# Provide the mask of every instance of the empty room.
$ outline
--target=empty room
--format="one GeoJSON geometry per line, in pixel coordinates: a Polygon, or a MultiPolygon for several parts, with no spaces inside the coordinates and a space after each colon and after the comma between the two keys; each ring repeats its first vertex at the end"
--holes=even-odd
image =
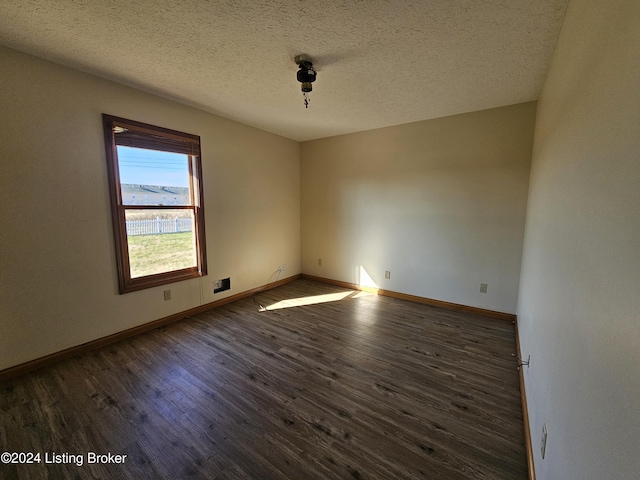
{"type": "Polygon", "coordinates": [[[640,3],[632,0],[334,1],[272,0],[246,1],[1,0],[0,5],[0,199],[0,479],[527,479],[531,480],[638,479],[640,469],[640,3]]]}

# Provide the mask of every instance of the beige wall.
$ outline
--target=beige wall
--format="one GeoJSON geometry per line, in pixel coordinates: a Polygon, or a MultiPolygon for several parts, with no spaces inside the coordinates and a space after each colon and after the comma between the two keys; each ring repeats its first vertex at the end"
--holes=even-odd
{"type": "Polygon", "coordinates": [[[515,314],[518,288],[535,111],[535,102],[306,142],[301,146],[302,223],[302,269],[304,273],[355,283],[371,283],[382,289],[515,314]],[[480,283],[488,283],[488,293],[480,293],[480,283]],[[385,279],[384,271],[391,271],[391,279],[385,279]]]}
{"type": "Polygon", "coordinates": [[[571,1],[538,106],[519,303],[517,312],[523,355],[531,355],[531,366],[524,370],[538,480],[637,479],[640,474],[640,244],[640,3],[636,0],[587,0],[571,1]],[[548,426],[547,454],[542,460],[539,447],[543,422],[548,426]]]}
{"type": "Polygon", "coordinates": [[[139,91],[0,47],[0,163],[0,201],[3,219],[0,231],[0,370],[45,355],[268,283],[279,264],[287,264],[286,276],[300,273],[299,148],[298,143],[139,91]],[[101,116],[102,112],[200,135],[202,145],[209,276],[124,295],[117,294],[117,276],[111,223],[101,116]],[[213,295],[211,280],[231,276],[231,291],[213,295]],[[162,289],[171,288],[173,300],[164,303],[162,289]]]}

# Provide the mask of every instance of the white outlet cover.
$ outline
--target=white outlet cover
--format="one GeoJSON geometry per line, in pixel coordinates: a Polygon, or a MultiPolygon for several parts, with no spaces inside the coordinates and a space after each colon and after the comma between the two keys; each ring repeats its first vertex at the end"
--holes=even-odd
{"type": "Polygon", "coordinates": [[[547,434],[547,430],[546,423],[543,424],[542,432],[541,441],[540,445],[542,458],[543,460],[545,457],[546,450],[547,434]]]}

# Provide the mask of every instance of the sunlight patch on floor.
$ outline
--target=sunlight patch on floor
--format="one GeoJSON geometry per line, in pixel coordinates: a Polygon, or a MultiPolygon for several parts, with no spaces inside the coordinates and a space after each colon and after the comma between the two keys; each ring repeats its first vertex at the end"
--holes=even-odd
{"type": "Polygon", "coordinates": [[[296,298],[282,300],[273,304],[261,308],[260,311],[266,311],[303,306],[326,303],[339,301],[348,298],[359,298],[371,296],[377,294],[379,290],[378,286],[363,266],[359,265],[356,269],[356,274],[358,290],[350,290],[341,292],[296,298]]]}
{"type": "Polygon", "coordinates": [[[274,310],[294,307],[318,304],[339,301],[351,296],[357,292],[349,290],[350,291],[304,297],[282,300],[266,307],[265,310],[274,310]]]}
{"type": "Polygon", "coordinates": [[[377,292],[376,292],[365,290],[366,291],[361,291],[355,294],[352,298],[357,298],[368,297],[376,295],[377,292]]]}

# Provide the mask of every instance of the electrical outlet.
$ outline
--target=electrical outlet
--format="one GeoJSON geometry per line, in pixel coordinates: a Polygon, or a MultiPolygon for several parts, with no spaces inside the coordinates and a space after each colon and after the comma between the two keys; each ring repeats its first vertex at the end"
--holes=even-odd
{"type": "Polygon", "coordinates": [[[544,459],[546,450],[547,436],[547,430],[546,423],[543,424],[541,440],[540,444],[542,459],[544,459]]]}
{"type": "Polygon", "coordinates": [[[218,289],[222,287],[222,280],[215,280],[212,282],[214,290],[215,289],[218,289]]]}
{"type": "Polygon", "coordinates": [[[318,258],[318,266],[322,266],[322,259],[320,258],[318,258]]]}
{"type": "Polygon", "coordinates": [[[390,279],[390,271],[385,271],[385,279],[390,279]]]}
{"type": "Polygon", "coordinates": [[[282,264],[281,270],[284,271],[288,270],[287,269],[287,265],[286,264],[282,264]]]}
{"type": "Polygon", "coordinates": [[[169,289],[163,291],[164,297],[164,301],[168,301],[171,300],[171,290],[169,289]]]}
{"type": "Polygon", "coordinates": [[[485,283],[481,283],[480,288],[480,293],[487,293],[487,291],[488,285],[485,283]]]}

